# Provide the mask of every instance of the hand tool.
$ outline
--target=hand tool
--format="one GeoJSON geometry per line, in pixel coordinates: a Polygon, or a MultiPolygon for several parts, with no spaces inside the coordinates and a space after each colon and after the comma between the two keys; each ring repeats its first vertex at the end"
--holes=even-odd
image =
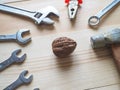
{"type": "Polygon", "coordinates": [[[29,33],[31,31],[27,30],[23,29],[25,30],[19,30],[16,34],[8,35],[0,35],[0,41],[4,42],[7,41],[15,41],[19,43],[20,44],[25,44],[31,41],[31,38],[27,38],[25,39],[23,38],[23,34],[29,33]]]}
{"type": "Polygon", "coordinates": [[[120,0],[114,0],[113,2],[109,4],[109,5],[99,12],[97,12],[99,13],[94,16],[91,16],[88,21],[88,24],[91,26],[95,26],[99,24],[102,17],[107,13],[114,7],[120,3],[120,0]]]}
{"type": "Polygon", "coordinates": [[[93,48],[98,48],[102,47],[109,46],[112,44],[115,44],[120,43],[120,29],[118,28],[114,28],[116,29],[113,29],[109,31],[96,35],[91,37],[91,43],[93,48]]]}
{"type": "Polygon", "coordinates": [[[48,17],[48,16],[52,14],[59,17],[59,13],[54,7],[50,6],[47,7],[40,10],[38,11],[40,12],[34,11],[30,11],[18,8],[6,5],[0,4],[0,11],[1,11],[9,12],[10,13],[19,15],[27,17],[35,21],[36,24],[40,24],[43,23],[48,24],[52,24],[55,22],[48,17]]]}
{"type": "Polygon", "coordinates": [[[41,90],[39,88],[35,88],[34,90],[41,90]]]}
{"type": "Polygon", "coordinates": [[[21,57],[17,57],[17,54],[21,52],[21,49],[17,49],[19,50],[15,50],[8,59],[4,61],[1,63],[0,64],[0,71],[2,71],[3,70],[9,66],[14,63],[21,63],[25,60],[26,56],[26,54],[25,54],[22,56],[21,57]]]}
{"type": "Polygon", "coordinates": [[[65,4],[66,2],[68,6],[68,11],[69,17],[70,19],[74,19],[75,17],[79,6],[82,2],[82,0],[65,0],[65,4]]]}
{"type": "Polygon", "coordinates": [[[115,59],[113,59],[117,67],[119,74],[120,72],[120,44],[115,44],[111,45],[112,50],[111,48],[112,52],[112,54],[114,58],[115,59]]]}
{"type": "Polygon", "coordinates": [[[25,0],[0,0],[0,4],[11,3],[23,1],[25,0]]]}
{"type": "Polygon", "coordinates": [[[25,76],[28,72],[28,70],[25,70],[22,72],[21,73],[16,81],[15,81],[7,87],[4,89],[2,90],[14,90],[20,86],[22,85],[31,83],[31,82],[33,79],[33,75],[32,75],[27,78],[25,76]]]}

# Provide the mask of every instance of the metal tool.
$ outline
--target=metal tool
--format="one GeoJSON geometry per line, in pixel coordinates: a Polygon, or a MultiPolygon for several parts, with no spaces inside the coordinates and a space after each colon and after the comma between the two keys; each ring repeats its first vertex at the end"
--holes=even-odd
{"type": "Polygon", "coordinates": [[[18,79],[11,84],[7,87],[4,89],[2,90],[14,90],[20,86],[22,85],[31,83],[31,82],[33,79],[33,75],[32,75],[27,78],[25,76],[28,72],[28,70],[24,70],[19,76],[18,79]]]}
{"type": "Polygon", "coordinates": [[[4,42],[7,41],[15,41],[19,43],[20,44],[26,44],[31,41],[31,38],[23,38],[23,35],[30,32],[29,30],[19,30],[16,34],[8,35],[0,35],[0,41],[4,42]]]}
{"type": "Polygon", "coordinates": [[[54,14],[54,15],[59,17],[59,13],[54,7],[50,6],[47,7],[40,10],[38,11],[40,12],[34,11],[30,11],[18,8],[6,5],[0,4],[0,11],[10,12],[9,13],[20,15],[23,16],[30,18],[35,21],[36,24],[40,24],[43,23],[48,24],[52,24],[55,22],[48,17],[48,16],[52,14],[54,14]]]}
{"type": "Polygon", "coordinates": [[[41,90],[39,88],[35,88],[34,90],[41,90]]]}
{"type": "Polygon", "coordinates": [[[98,48],[108,46],[112,44],[119,43],[120,43],[120,29],[119,28],[115,28],[115,29],[102,33],[91,37],[91,43],[93,48],[98,48]]]}
{"type": "Polygon", "coordinates": [[[4,70],[6,68],[12,64],[17,63],[21,63],[25,60],[26,56],[26,54],[22,55],[24,56],[18,57],[17,54],[21,52],[21,49],[17,49],[19,50],[16,50],[13,52],[9,58],[1,63],[0,64],[0,71],[4,70]]]}
{"type": "Polygon", "coordinates": [[[82,0],[65,0],[65,4],[66,2],[68,6],[68,11],[69,17],[70,19],[74,19],[76,15],[79,5],[80,4],[82,3],[82,0]]]}
{"type": "Polygon", "coordinates": [[[120,3],[120,0],[115,0],[111,3],[97,14],[95,16],[91,16],[88,21],[88,24],[91,26],[95,26],[99,24],[102,17],[114,7],[120,3]]]}
{"type": "Polygon", "coordinates": [[[25,0],[0,0],[0,4],[11,3],[23,1],[25,0]]]}

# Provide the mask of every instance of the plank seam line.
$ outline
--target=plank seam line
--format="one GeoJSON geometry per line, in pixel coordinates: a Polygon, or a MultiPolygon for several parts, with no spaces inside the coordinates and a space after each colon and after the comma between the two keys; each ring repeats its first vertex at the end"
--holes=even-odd
{"type": "Polygon", "coordinates": [[[118,84],[120,84],[120,83],[114,83],[116,84],[111,84],[103,86],[96,87],[85,89],[83,90],[90,90],[99,88],[111,86],[118,84]]]}

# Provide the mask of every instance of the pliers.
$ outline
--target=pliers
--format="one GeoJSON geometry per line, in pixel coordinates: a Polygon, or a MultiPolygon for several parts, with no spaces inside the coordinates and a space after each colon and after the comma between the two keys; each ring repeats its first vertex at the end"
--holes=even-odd
{"type": "Polygon", "coordinates": [[[79,5],[82,4],[82,0],[65,0],[65,4],[66,3],[68,7],[68,11],[69,17],[70,19],[74,19],[76,15],[79,5]]]}

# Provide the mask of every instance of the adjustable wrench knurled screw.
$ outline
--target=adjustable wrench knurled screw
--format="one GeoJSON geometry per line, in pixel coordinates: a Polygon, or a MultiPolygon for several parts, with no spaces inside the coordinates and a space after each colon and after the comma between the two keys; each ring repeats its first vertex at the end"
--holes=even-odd
{"type": "Polygon", "coordinates": [[[2,90],[14,90],[20,86],[22,85],[31,83],[31,82],[33,79],[33,75],[30,75],[27,79],[25,76],[28,72],[28,70],[25,70],[22,72],[21,73],[16,81],[15,81],[7,87],[4,89],[2,90]]]}
{"type": "Polygon", "coordinates": [[[1,63],[0,64],[0,71],[4,70],[6,68],[12,64],[15,63],[22,63],[26,58],[26,54],[22,55],[24,56],[18,57],[17,58],[17,54],[22,50],[20,49],[16,50],[15,50],[9,58],[1,63]]]}
{"type": "Polygon", "coordinates": [[[20,44],[25,44],[31,41],[31,38],[23,38],[23,34],[31,32],[28,30],[23,29],[25,30],[19,30],[16,34],[8,35],[0,35],[0,42],[3,41],[1,42],[10,41],[15,41],[19,43],[20,44]]]}

